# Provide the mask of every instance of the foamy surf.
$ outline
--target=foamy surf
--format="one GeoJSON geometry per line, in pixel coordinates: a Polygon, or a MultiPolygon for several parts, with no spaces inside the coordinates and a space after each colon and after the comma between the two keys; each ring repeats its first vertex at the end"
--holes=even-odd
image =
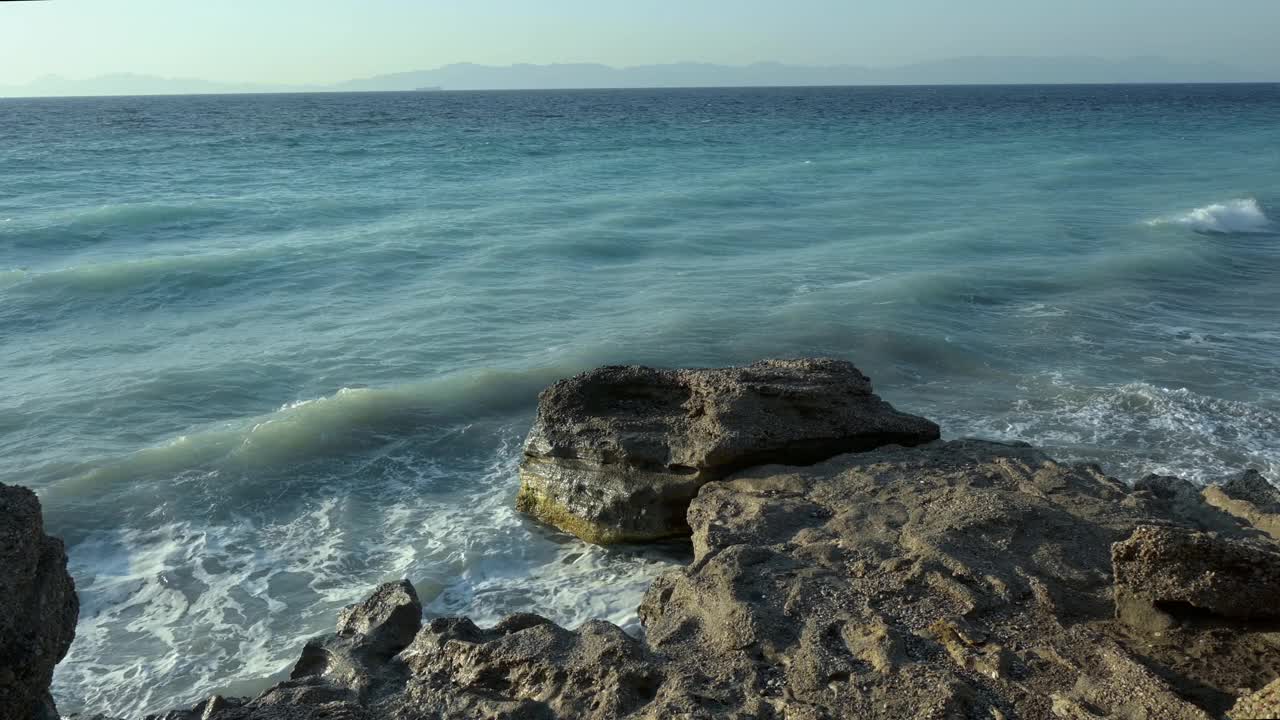
{"type": "Polygon", "coordinates": [[[633,632],[639,629],[636,607],[652,578],[676,565],[677,559],[663,550],[609,550],[569,541],[524,519],[513,507],[520,434],[509,426],[486,459],[448,468],[429,452],[410,447],[380,457],[346,476],[329,478],[294,492],[306,497],[279,503],[268,513],[244,506],[225,519],[198,518],[146,528],[121,528],[96,532],[68,549],[82,607],[75,645],[57,670],[54,693],[75,694],[85,707],[114,716],[132,717],[193,703],[214,693],[256,693],[262,680],[289,670],[304,639],[330,630],[339,608],[363,598],[376,583],[404,576],[414,580],[428,616],[467,614],[484,625],[517,611],[537,612],[571,628],[596,617],[610,620],[633,632]],[[146,659],[145,663],[116,660],[123,656],[146,659]]]}
{"type": "Polygon", "coordinates": [[[1208,205],[1180,214],[1148,221],[1147,225],[1154,226],[1179,225],[1205,234],[1267,234],[1276,232],[1277,228],[1255,198],[1243,198],[1208,205]]]}
{"type": "Polygon", "coordinates": [[[1130,483],[1149,473],[1178,476],[1199,484],[1217,483],[1250,467],[1270,478],[1280,480],[1280,413],[1261,404],[1216,398],[1184,388],[1163,387],[1142,381],[1109,387],[1077,387],[1064,380],[1060,374],[1052,374],[1024,388],[1028,397],[1018,400],[1006,412],[979,416],[953,416],[944,425],[950,432],[1032,443],[1060,460],[1098,462],[1110,474],[1130,483]]]}

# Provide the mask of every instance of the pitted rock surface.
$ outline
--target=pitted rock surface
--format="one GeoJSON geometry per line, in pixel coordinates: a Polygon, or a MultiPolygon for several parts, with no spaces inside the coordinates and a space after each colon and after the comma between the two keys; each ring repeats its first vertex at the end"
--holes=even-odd
{"type": "Polygon", "coordinates": [[[1273,720],[1280,717],[1280,678],[1263,688],[1239,699],[1228,714],[1229,720],[1273,720]]]}
{"type": "Polygon", "coordinates": [[[807,465],[847,452],[865,451],[890,444],[916,445],[939,438],[939,426],[921,417],[899,412],[872,392],[871,381],[849,362],[821,359],[763,361],[739,368],[672,370],[633,366],[603,367],[556,383],[541,394],[536,422],[525,443],[518,508],[544,521],[593,543],[635,542],[689,534],[684,511],[702,486],[740,469],[767,464],[807,465]]]}
{"type": "MultiPolygon", "coordinates": [[[[843,455],[810,467],[758,467],[705,486],[687,510],[695,555],[692,564],[656,580],[640,608],[647,636],[640,641],[599,620],[570,631],[535,615],[516,615],[486,631],[462,618],[433,618],[392,658],[352,653],[358,672],[321,672],[284,682],[255,699],[225,700],[203,720],[277,720],[283,718],[495,719],[586,720],[918,718],[1164,718],[1198,720],[1224,716],[1250,688],[1263,688],[1280,674],[1280,634],[1275,623],[1209,613],[1182,605],[1150,609],[1169,621],[1156,627],[1116,617],[1112,546],[1147,545],[1172,553],[1177,573],[1185,537],[1207,539],[1213,546],[1271,551],[1276,543],[1246,523],[1196,499],[1195,489],[1171,478],[1133,490],[1090,466],[1061,465],[1034,449],[971,440],[843,455]]],[[[1216,551],[1192,555],[1201,565],[1236,556],[1216,551]]],[[[1270,695],[1237,707],[1260,708],[1270,695]]]]}
{"type": "Polygon", "coordinates": [[[1110,549],[1152,518],[1176,528],[1216,528],[1233,541],[1266,542],[1253,529],[1199,501],[1192,485],[1155,498],[1149,490],[1132,490],[1090,466],[1062,466],[1035,449],[967,441],[842,456],[806,469],[769,467],[750,470],[704,488],[688,510],[696,556],[690,568],[661,577],[648,592],[641,612],[653,651],[741,678],[741,687],[776,693],[775,707],[810,717],[1124,717],[1214,717],[1227,710],[1239,687],[1259,687],[1280,671],[1280,638],[1273,627],[1218,617],[1173,617],[1174,625],[1154,635],[1115,619],[1110,549]]]}
{"type": "Polygon", "coordinates": [[[1215,615],[1243,620],[1280,620],[1280,548],[1269,542],[1225,539],[1209,534],[1177,528],[1144,526],[1138,528],[1128,539],[1113,546],[1112,552],[1117,598],[1140,598],[1155,606],[1184,606],[1215,615]]]}

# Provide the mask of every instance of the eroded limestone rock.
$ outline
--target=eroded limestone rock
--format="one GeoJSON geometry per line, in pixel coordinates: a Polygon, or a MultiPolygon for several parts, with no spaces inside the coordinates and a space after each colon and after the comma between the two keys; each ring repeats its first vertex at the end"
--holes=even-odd
{"type": "Polygon", "coordinates": [[[627,717],[653,703],[664,680],[663,668],[643,644],[606,621],[591,621],[574,631],[566,630],[537,615],[512,616],[490,630],[481,630],[465,619],[438,619],[429,624],[401,657],[414,674],[401,695],[385,707],[389,717],[410,719],[433,717],[423,709],[436,707],[444,717],[578,718],[597,720],[627,717]]]}
{"type": "Polygon", "coordinates": [[[868,450],[888,444],[916,445],[939,438],[939,427],[930,421],[897,411],[873,393],[869,379],[847,361],[811,360],[767,360],[739,368],[670,370],[632,366],[600,368],[557,383],[541,394],[537,418],[525,444],[518,505],[521,510],[592,543],[609,543],[652,540],[689,533],[685,510],[702,485],[741,469],[770,463],[808,465],[843,453],[868,450]]]}
{"type": "Polygon", "coordinates": [[[715,676],[739,679],[725,701],[742,709],[765,697],[779,717],[1022,717],[1203,718],[1220,716],[1233,701],[1235,688],[1280,669],[1280,650],[1267,626],[1185,625],[1155,638],[1114,620],[1111,548],[1153,517],[1173,525],[1225,526],[1232,521],[1172,484],[1158,498],[1148,489],[1134,491],[1091,467],[1058,464],[1032,448],[963,441],[842,456],[808,468],[763,467],[749,470],[705,487],[689,508],[696,557],[690,566],[657,579],[640,607],[651,648],[674,664],[713,668],[715,676]],[[1175,507],[1168,502],[1176,494],[1189,501],[1175,507]]]}
{"type": "Polygon", "coordinates": [[[379,586],[371,596],[360,603],[348,607],[340,613],[335,634],[316,638],[308,642],[290,675],[291,681],[298,681],[296,688],[313,688],[318,677],[350,692],[333,696],[342,700],[367,700],[370,688],[385,680],[379,673],[385,672],[389,660],[412,643],[422,624],[422,607],[411,583],[403,580],[379,586]]]}
{"type": "Polygon", "coordinates": [[[311,644],[304,655],[324,650],[314,667],[252,699],[227,700],[173,720],[468,719],[587,720],[925,718],[1175,718],[1201,720],[1226,714],[1241,687],[1261,687],[1280,674],[1280,653],[1273,624],[1213,616],[1203,623],[1188,618],[1160,631],[1137,630],[1115,618],[1112,548],[1154,532],[1197,538],[1200,527],[1235,528],[1235,536],[1211,536],[1231,547],[1190,555],[1229,573],[1238,543],[1265,549],[1271,541],[1208,505],[1169,504],[1170,495],[1131,489],[1090,467],[1059,464],[1035,449],[972,440],[843,455],[809,467],[758,467],[705,486],[688,509],[695,555],[692,564],[655,580],[640,608],[647,638],[632,638],[610,623],[595,621],[570,631],[536,615],[515,615],[486,630],[463,618],[435,618],[412,634],[416,603],[407,584],[386,586],[341,618],[338,634],[311,644]]]}
{"type": "Polygon", "coordinates": [[[1170,527],[1143,526],[1136,529],[1128,539],[1113,546],[1112,551],[1117,597],[1137,598],[1157,607],[1186,607],[1224,617],[1245,620],[1280,619],[1280,549],[1268,543],[1222,538],[1211,534],[1170,527]]]}
{"type": "Polygon", "coordinates": [[[1203,495],[1205,502],[1243,521],[1280,541],[1280,491],[1255,470],[1248,470],[1222,484],[1204,488],[1203,495]]]}

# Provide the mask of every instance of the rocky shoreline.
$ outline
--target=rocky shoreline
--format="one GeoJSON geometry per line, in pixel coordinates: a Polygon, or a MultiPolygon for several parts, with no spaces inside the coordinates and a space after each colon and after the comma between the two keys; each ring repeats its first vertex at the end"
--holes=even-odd
{"type": "MultiPolygon", "coordinates": [[[[646,635],[641,640],[602,620],[568,630],[534,614],[515,615],[486,630],[463,618],[424,618],[411,582],[388,583],[340,615],[335,633],[308,642],[289,678],[254,698],[211,698],[192,708],[151,717],[160,720],[523,718],[765,718],[815,720],[826,718],[1255,718],[1280,716],[1280,493],[1255,471],[1202,490],[1177,478],[1150,476],[1129,486],[1088,465],[1062,465],[1030,446],[971,440],[941,441],[932,422],[897,411],[872,393],[870,381],[848,362],[798,359],[715,370],[674,371],[632,367],[602,368],[558,383],[543,393],[521,469],[520,508],[590,542],[638,541],[687,534],[694,561],[655,580],[639,608],[646,635]]],[[[0,702],[0,719],[53,717],[47,682],[74,633],[75,597],[60,544],[42,534],[34,494],[0,485],[0,568],[0,702]]]]}

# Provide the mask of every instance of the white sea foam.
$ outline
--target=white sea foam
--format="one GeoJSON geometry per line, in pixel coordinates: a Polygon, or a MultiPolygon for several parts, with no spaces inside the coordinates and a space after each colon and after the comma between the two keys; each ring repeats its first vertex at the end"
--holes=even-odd
{"type": "Polygon", "coordinates": [[[1147,224],[1153,226],[1178,225],[1187,227],[1197,232],[1213,234],[1248,234],[1271,233],[1278,231],[1276,226],[1255,198],[1242,198],[1205,206],[1177,215],[1151,220],[1147,224]]]}
{"type": "Polygon", "coordinates": [[[946,424],[954,432],[1030,442],[1065,460],[1100,462],[1106,471],[1130,482],[1148,473],[1175,475],[1199,483],[1218,482],[1251,466],[1274,480],[1280,480],[1280,414],[1263,405],[1213,397],[1182,388],[1167,388],[1140,381],[1114,387],[1076,388],[1060,375],[1047,378],[1047,387],[1026,388],[1029,399],[1018,400],[1006,413],[956,418],[946,424]]]}
{"type": "Polygon", "coordinates": [[[487,461],[477,458],[474,467],[446,467],[414,448],[380,456],[344,474],[316,481],[305,500],[261,514],[250,508],[226,520],[194,519],[143,529],[100,530],[71,547],[69,553],[82,604],[81,618],[72,652],[58,667],[54,690],[66,712],[88,709],[116,716],[136,716],[194,702],[213,693],[252,694],[262,689],[261,680],[288,671],[306,637],[331,631],[339,608],[363,598],[376,583],[406,577],[414,581],[428,616],[463,613],[485,625],[515,611],[539,612],[571,628],[591,618],[605,618],[631,630],[639,628],[635,608],[652,577],[674,566],[675,559],[662,553],[612,551],[572,541],[529,523],[512,509],[520,439],[514,427],[507,427],[487,461]]]}
{"type": "Polygon", "coordinates": [[[1055,306],[1049,306],[1040,302],[1036,302],[1026,304],[1016,309],[1016,314],[1024,317],[1041,318],[1063,317],[1069,314],[1067,310],[1061,307],[1055,306]]]}

